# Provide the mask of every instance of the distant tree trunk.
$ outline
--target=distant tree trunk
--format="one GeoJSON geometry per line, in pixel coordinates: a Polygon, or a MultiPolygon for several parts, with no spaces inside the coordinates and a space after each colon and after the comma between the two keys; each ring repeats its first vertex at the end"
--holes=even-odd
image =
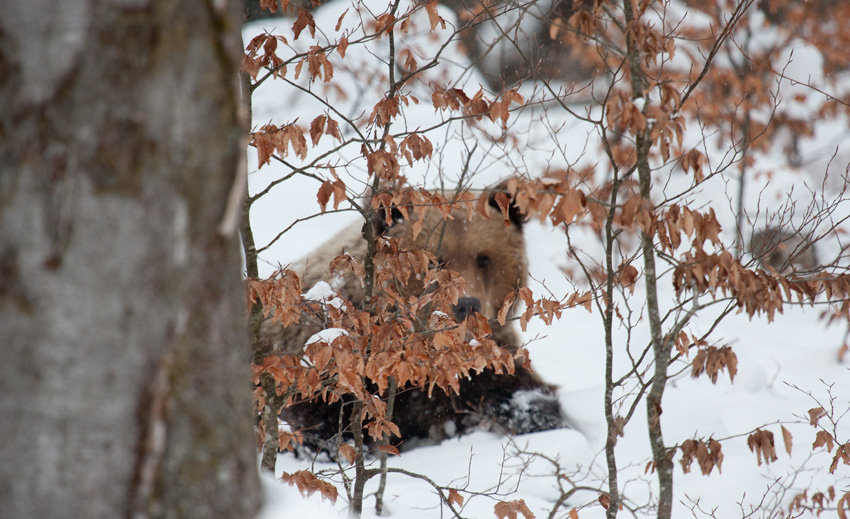
{"type": "Polygon", "coordinates": [[[156,0],[87,0],[37,1],[0,0],[0,219],[0,516],[22,518],[251,517],[258,507],[259,493],[250,407],[249,354],[244,326],[245,312],[236,235],[242,180],[236,178],[244,152],[237,80],[239,53],[239,2],[156,0]]]}

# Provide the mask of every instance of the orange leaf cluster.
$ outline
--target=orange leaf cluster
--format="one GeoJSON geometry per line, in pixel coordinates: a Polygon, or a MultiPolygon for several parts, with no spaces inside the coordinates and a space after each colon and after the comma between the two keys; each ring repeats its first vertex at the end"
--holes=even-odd
{"type": "Polygon", "coordinates": [[[461,111],[466,116],[478,120],[486,116],[493,122],[500,120],[503,128],[506,128],[506,124],[509,117],[509,108],[512,103],[523,104],[525,99],[514,89],[503,92],[501,100],[490,102],[484,95],[483,87],[471,98],[458,88],[442,89],[436,88],[432,94],[432,104],[436,110],[450,110],[461,111]]]}
{"type": "Polygon", "coordinates": [[[379,16],[375,21],[373,27],[375,33],[379,38],[385,33],[389,33],[393,29],[396,19],[392,13],[386,13],[379,16]]]}
{"type": "Polygon", "coordinates": [[[626,264],[620,266],[618,276],[619,283],[624,287],[629,289],[632,294],[634,293],[634,287],[639,274],[637,268],[632,265],[624,265],[626,264]]]}
{"type": "MultiPolygon", "coordinates": [[[[306,369],[295,355],[271,355],[265,357],[261,366],[254,366],[254,383],[259,384],[260,376],[265,373],[269,374],[279,383],[276,392],[280,397],[288,387],[295,387],[299,392],[303,393],[321,385],[321,378],[315,369],[306,369]]],[[[259,407],[263,406],[262,389],[258,387],[255,396],[259,396],[259,407]]]]}
{"type": "Polygon", "coordinates": [[[367,164],[367,169],[370,176],[374,175],[386,181],[393,182],[399,180],[400,166],[396,156],[385,150],[376,150],[378,151],[366,154],[367,164]]]}
{"type": "Polygon", "coordinates": [[[564,175],[562,178],[546,178],[529,181],[522,181],[516,178],[511,178],[506,185],[506,190],[520,211],[530,217],[537,216],[542,223],[548,218],[553,225],[569,224],[582,218],[588,213],[588,202],[587,195],[580,189],[572,186],[564,175]]]}
{"type": "Polygon", "coordinates": [[[730,347],[726,346],[719,348],[714,346],[710,346],[704,349],[700,349],[692,362],[692,371],[691,376],[695,378],[699,377],[702,373],[706,373],[709,377],[712,383],[716,383],[719,372],[725,369],[728,370],[730,381],[734,381],[734,378],[737,372],[737,357],[730,347]]]}
{"type": "MultiPolygon", "coordinates": [[[[554,300],[542,298],[538,300],[534,300],[532,292],[528,287],[523,287],[518,291],[519,298],[522,299],[526,306],[525,310],[520,317],[520,324],[523,331],[526,330],[528,321],[535,315],[540,316],[543,321],[548,325],[552,323],[555,317],[560,319],[562,306],[560,302],[554,300]]],[[[511,306],[517,296],[512,293],[506,299],[498,316],[499,324],[504,324],[508,310],[511,306]]]]}
{"type": "Polygon", "coordinates": [[[680,164],[682,170],[686,173],[690,170],[692,170],[694,175],[695,183],[701,183],[705,178],[703,170],[707,162],[705,155],[697,149],[693,149],[683,155],[680,164]]]}
{"type": "MultiPolygon", "coordinates": [[[[609,127],[623,133],[633,136],[644,135],[653,143],[665,162],[670,158],[670,146],[675,142],[681,148],[685,129],[685,120],[676,113],[680,97],[679,93],[670,85],[665,83],[657,87],[661,92],[661,99],[659,103],[645,101],[644,97],[640,99],[643,106],[638,105],[630,92],[622,91],[616,93],[609,98],[605,106],[605,113],[606,121],[609,127]]],[[[631,159],[625,159],[629,161],[620,165],[629,164],[631,159]]]]}
{"type": "Polygon", "coordinates": [[[410,48],[405,48],[400,52],[398,61],[400,64],[403,71],[408,74],[415,74],[417,71],[419,65],[415,58],[414,52],[410,48]]]}
{"type": "Polygon", "coordinates": [[[699,464],[701,471],[703,475],[710,475],[715,465],[720,473],[723,459],[721,444],[710,437],[708,441],[696,439],[684,441],[680,447],[682,451],[682,457],[680,460],[684,473],[689,473],[691,465],[695,459],[699,464]]]}
{"type": "MultiPolygon", "coordinates": [[[[703,339],[698,338],[692,334],[689,337],[688,333],[684,331],[680,331],[674,342],[674,346],[677,352],[684,356],[688,356],[689,352],[692,347],[698,347],[700,346],[707,347],[707,342],[703,339]]],[[[669,340],[669,336],[665,336],[665,341],[669,340]]]]}
{"type": "Polygon", "coordinates": [[[406,189],[390,189],[372,196],[372,209],[384,209],[386,221],[388,225],[392,223],[392,210],[399,211],[406,220],[411,220],[410,209],[414,211],[416,218],[413,229],[415,238],[421,230],[426,213],[433,210],[439,211],[443,219],[452,219],[451,212],[456,209],[466,210],[467,218],[471,218],[474,211],[478,211],[482,216],[489,217],[488,195],[484,193],[478,197],[466,191],[458,193],[450,201],[439,192],[430,192],[423,189],[418,190],[406,189]]]}
{"type": "MultiPolygon", "coordinates": [[[[628,24],[627,31],[634,42],[635,46],[641,49],[640,54],[644,62],[644,66],[649,68],[657,64],[657,56],[665,52],[671,56],[675,53],[675,40],[669,39],[652,26],[641,19],[641,14],[638,14],[634,20],[628,24]]],[[[639,2],[639,13],[643,12],[649,4],[649,2],[639,2]]]]}
{"type": "Polygon", "coordinates": [[[335,503],[338,496],[338,492],[335,486],[329,482],[323,481],[318,478],[311,472],[307,470],[301,470],[291,474],[284,472],[280,479],[291,486],[295,486],[303,496],[309,496],[317,492],[321,494],[323,498],[335,503]]]}
{"type": "Polygon", "coordinates": [[[714,295],[719,291],[725,295],[730,295],[736,299],[737,305],[751,317],[757,313],[765,314],[771,322],[776,312],[782,313],[784,301],[791,301],[795,295],[800,302],[806,301],[815,302],[822,294],[829,300],[842,301],[839,311],[842,315],[850,317],[850,275],[844,274],[833,276],[823,275],[815,279],[811,278],[788,277],[760,269],[752,270],[746,268],[727,251],[722,251],[718,254],[709,254],[700,249],[683,253],[684,260],[676,266],[673,278],[674,288],[679,292],[689,289],[702,293],[709,292],[714,295]]]}
{"type": "Polygon", "coordinates": [[[308,9],[302,7],[298,9],[297,17],[292,27],[295,41],[299,38],[301,33],[305,28],[309,28],[311,37],[315,37],[316,29],[316,25],[311,13],[308,9]]]}
{"type": "Polygon", "coordinates": [[[342,180],[337,178],[333,183],[327,180],[323,182],[317,194],[317,200],[323,213],[326,209],[327,204],[329,201],[332,194],[333,196],[333,207],[335,211],[341,202],[347,198],[346,187],[342,180]]]}
{"type": "Polygon", "coordinates": [[[617,226],[628,229],[635,230],[639,230],[645,234],[652,235],[657,228],[657,224],[653,207],[650,201],[643,198],[638,194],[634,194],[623,203],[621,210],[615,215],[614,222],[617,226]]]}
{"type": "Polygon", "coordinates": [[[625,92],[619,92],[610,97],[605,106],[605,114],[608,127],[617,129],[620,131],[626,132],[633,136],[644,132],[647,128],[647,119],[639,108],[631,98],[631,95],[625,92]]]}
{"type": "MultiPolygon", "coordinates": [[[[589,5],[586,3],[582,3],[578,6],[582,6],[569,18],[568,26],[574,28],[579,34],[588,38],[596,34],[598,30],[600,19],[594,12],[585,8],[589,5]]],[[[595,2],[597,8],[603,5],[603,2],[595,2]]]]}
{"type": "MultiPolygon", "coordinates": [[[[610,494],[606,493],[601,493],[597,498],[597,500],[603,508],[603,509],[608,510],[611,505],[611,499],[610,494]]],[[[619,509],[622,510],[622,503],[620,503],[619,509]]]]}
{"type": "Polygon", "coordinates": [[[449,494],[447,498],[447,501],[449,505],[455,504],[459,506],[462,506],[464,502],[464,499],[457,490],[453,489],[449,489],[449,494]]]}
{"type": "Polygon", "coordinates": [[[534,519],[535,515],[531,511],[526,504],[523,499],[506,502],[505,501],[499,502],[494,506],[494,511],[498,519],[517,519],[518,514],[522,514],[526,519],[534,519]]]}
{"type": "Polygon", "coordinates": [[[283,269],[275,272],[269,279],[259,280],[252,278],[247,279],[248,308],[258,301],[262,304],[267,319],[272,311],[274,320],[279,321],[285,326],[289,326],[298,322],[300,315],[298,308],[302,301],[300,278],[294,271],[283,269]]]}
{"type": "MultiPolygon", "coordinates": [[[[278,8],[277,4],[278,0],[259,0],[259,5],[260,9],[267,10],[272,13],[276,13],[278,8]]],[[[289,0],[281,0],[281,10],[285,12],[289,10],[290,4],[289,0]]]]}
{"type": "Polygon", "coordinates": [[[414,160],[419,160],[432,157],[433,147],[430,141],[425,137],[412,132],[402,140],[400,147],[400,153],[411,165],[414,160]]]}
{"type": "Polygon", "coordinates": [[[280,157],[287,157],[290,147],[297,156],[303,160],[307,153],[307,143],[304,129],[293,122],[281,127],[271,124],[263,125],[258,132],[252,132],[250,144],[257,149],[259,166],[263,166],[270,162],[272,154],[277,152],[280,157]]]}
{"type": "Polygon", "coordinates": [[[810,426],[816,427],[819,421],[823,417],[827,414],[823,407],[816,407],[818,408],[813,408],[808,411],[808,413],[810,420],[810,426]]]}
{"type": "Polygon", "coordinates": [[[692,247],[701,250],[706,239],[716,246],[721,244],[719,234],[722,230],[713,209],[709,209],[707,213],[702,213],[692,210],[687,207],[682,207],[677,204],[672,204],[665,211],[657,227],[657,234],[660,245],[671,254],[681,245],[681,234],[685,235],[692,239],[692,247]]]}
{"type": "Polygon", "coordinates": [[[318,78],[327,83],[333,78],[333,67],[327,57],[323,48],[319,46],[311,46],[308,52],[295,67],[295,79],[299,79],[304,64],[307,63],[308,67],[308,72],[311,77],[311,82],[318,78]]]}
{"type": "MultiPolygon", "coordinates": [[[[846,465],[850,465],[850,442],[837,445],[836,451],[829,469],[830,474],[834,473],[841,461],[846,465]]],[[[812,448],[827,447],[827,452],[831,452],[836,443],[833,437],[828,431],[821,430],[816,433],[816,438],[812,448]]]]}
{"type": "Polygon", "coordinates": [[[766,430],[758,429],[747,437],[747,444],[751,452],[756,452],[758,463],[760,466],[763,458],[767,464],[778,459],[775,448],[774,436],[772,432],[766,430]]]}
{"type": "Polygon", "coordinates": [[[433,31],[439,24],[444,31],[446,28],[446,21],[438,15],[437,8],[438,2],[435,0],[431,0],[426,3],[425,8],[429,18],[430,26],[430,30],[433,31]]]}
{"type": "MultiPolygon", "coordinates": [[[[834,487],[830,486],[826,492],[816,492],[812,494],[811,498],[808,497],[808,491],[801,492],[794,496],[788,508],[788,512],[789,516],[798,517],[805,511],[814,512],[818,517],[830,503],[836,499],[836,493],[834,487]]],[[[849,505],[850,491],[841,497],[837,506],[840,519],[846,519],[844,512],[843,507],[849,505]]]]}
{"type": "Polygon", "coordinates": [[[831,453],[834,446],[834,441],[832,435],[826,431],[821,430],[816,433],[816,438],[813,443],[812,448],[814,449],[825,446],[827,448],[827,452],[831,453]]]}
{"type": "Polygon", "coordinates": [[[333,136],[340,142],[342,142],[342,138],[337,121],[325,115],[320,115],[313,120],[310,126],[310,134],[313,146],[316,146],[322,135],[327,134],[333,136]]]}
{"type": "Polygon", "coordinates": [[[285,37],[264,33],[253,38],[246,47],[246,53],[243,57],[241,66],[241,70],[248,73],[255,81],[259,72],[263,68],[268,68],[272,69],[276,77],[284,77],[286,68],[282,59],[276,55],[276,50],[279,42],[286,44],[288,43],[285,37]],[[262,56],[259,53],[261,48],[263,52],[262,56]]]}
{"type": "MultiPolygon", "coordinates": [[[[284,451],[294,451],[295,445],[299,445],[303,444],[303,435],[299,432],[284,431],[282,429],[279,433],[279,450],[284,451]]],[[[262,426],[262,420],[257,426],[262,426]]]]}
{"type": "Polygon", "coordinates": [[[339,446],[339,455],[348,460],[350,465],[353,465],[357,458],[356,450],[352,444],[348,443],[339,446]]]}
{"type": "Polygon", "coordinates": [[[393,96],[395,97],[385,98],[379,101],[374,107],[369,119],[369,123],[377,122],[378,125],[383,126],[387,125],[396,117],[400,114],[399,104],[400,96],[393,96]]]}

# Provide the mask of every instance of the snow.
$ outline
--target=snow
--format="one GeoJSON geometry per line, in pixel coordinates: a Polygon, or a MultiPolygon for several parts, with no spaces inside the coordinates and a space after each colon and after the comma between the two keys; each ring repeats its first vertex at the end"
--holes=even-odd
{"type": "Polygon", "coordinates": [[[322,342],[330,344],[338,337],[348,335],[348,333],[345,329],[337,328],[327,328],[320,331],[313,335],[305,342],[305,346],[315,343],[322,342]]]}
{"type": "Polygon", "coordinates": [[[343,308],[344,302],[337,296],[336,292],[332,289],[331,285],[324,281],[318,281],[307,293],[303,294],[303,298],[310,301],[315,301],[323,303],[337,309],[343,308]]]}
{"type": "MultiPolygon", "coordinates": [[[[724,370],[714,385],[707,377],[690,378],[689,357],[671,365],[673,376],[665,392],[661,422],[667,446],[697,437],[718,439],[724,447],[722,469],[704,477],[695,463],[686,475],[675,454],[675,518],[700,516],[711,510],[717,518],[738,517],[761,505],[760,517],[789,504],[796,492],[824,490],[832,484],[839,493],[850,490],[850,467],[840,465],[833,476],[825,473],[833,454],[811,447],[816,432],[809,424],[808,409],[833,406],[836,419],[850,411],[850,353],[840,363],[837,356],[848,329],[840,325],[828,326],[820,314],[825,308],[787,305],[773,323],[741,314],[726,316],[711,336],[718,346],[730,345],[738,357],[738,372],[733,382],[724,370]],[[779,460],[759,465],[747,446],[747,436],[758,427],[773,432],[779,460]],[[792,454],[785,453],[780,426],[793,434],[792,454]]],[[[424,475],[440,484],[464,489],[463,517],[492,518],[496,501],[523,499],[537,517],[547,517],[566,482],[554,476],[556,464],[574,485],[607,490],[605,455],[606,428],[603,410],[605,355],[600,313],[582,308],[569,309],[551,327],[533,319],[523,335],[536,372],[559,388],[558,397],[572,427],[509,438],[481,431],[390,457],[389,465],[424,475]]],[[[471,162],[479,173],[472,181],[476,187],[486,185],[513,172],[542,172],[547,167],[606,163],[593,144],[597,137],[594,129],[553,112],[532,109],[512,116],[511,124],[523,131],[518,153],[492,160],[483,141],[471,162]],[[556,144],[557,150],[544,148],[543,141],[556,144]]],[[[819,184],[826,168],[843,173],[848,163],[846,120],[824,122],[810,139],[801,139],[801,155],[813,158],[799,171],[789,171],[780,148],[759,156],[745,195],[745,205],[757,227],[768,221],[768,207],[794,196],[804,203],[819,184]],[[833,163],[823,158],[824,135],[839,140],[828,143],[832,150],[841,149],[833,163]]],[[[567,240],[564,231],[533,221],[525,225],[533,293],[567,294],[584,288],[575,262],[566,258],[567,240]]],[[[293,222],[317,213],[315,180],[295,176],[256,205],[251,217],[260,247],[293,222]]],[[[657,493],[655,475],[645,472],[650,458],[645,403],[640,401],[617,444],[620,489],[631,503],[643,503],[657,493]]],[[[323,244],[323,239],[359,218],[355,212],[341,212],[301,221],[262,255],[266,275],[277,265],[292,262],[323,244]]],[[[263,475],[267,503],[258,518],[308,517],[318,519],[347,516],[345,493],[337,476],[340,498],[334,505],[316,495],[305,498],[295,489],[263,475]]],[[[388,476],[385,516],[433,519],[451,516],[428,483],[399,474],[388,476]]],[[[254,125],[291,121],[298,117],[304,125],[324,111],[316,100],[269,81],[254,94],[254,125]]],[[[430,165],[403,166],[406,177],[431,187],[456,185],[462,157],[475,147],[475,134],[453,127],[430,165]]],[[[733,237],[735,184],[728,178],[709,182],[690,198],[696,207],[714,207],[724,230],[724,241],[733,237]]],[[[449,48],[442,57],[445,67],[429,71],[433,78],[451,77],[470,94],[476,92],[481,76],[463,67],[463,56],[449,48]]],[[[425,127],[441,119],[428,102],[429,93],[414,83],[415,93],[424,103],[406,109],[405,124],[410,128],[425,127]]],[[[605,517],[595,492],[579,490],[555,516],[562,517],[574,506],[582,519],[605,517]]],[[[254,194],[287,171],[276,163],[257,170],[255,151],[248,149],[250,192],[254,194]]],[[[280,454],[277,472],[336,470],[336,464],[280,454]]],[[[584,229],[570,229],[570,242],[590,259],[602,257],[598,239],[584,229]]],[[[810,76],[808,66],[818,65],[811,48],[800,45],[786,71],[804,80],[810,76]]],[[[316,10],[317,25],[333,26],[348,4],[338,0],[316,10]]],[[[625,328],[615,329],[615,372],[628,370],[625,328]]],[[[701,312],[687,331],[698,336],[713,328],[718,309],[701,312]]],[[[347,77],[363,92],[382,86],[363,82],[356,64],[350,69],[338,68],[334,77],[347,77]]],[[[629,342],[634,350],[648,342],[647,326],[635,316],[629,342]]],[[[291,19],[250,24],[244,29],[246,41],[270,22],[289,38],[291,19]]],[[[713,166],[730,161],[723,144],[709,139],[707,154],[713,166]]],[[[335,295],[327,283],[314,286],[304,297],[331,302],[335,295]]],[[[342,113],[355,114],[358,95],[333,100],[342,113]]],[[[662,189],[672,194],[691,181],[678,171],[662,189]]],[[[634,384],[616,394],[624,413],[636,397],[634,384]]],[[[670,306],[677,300],[669,281],[661,283],[661,303],[670,306]]],[[[841,442],[850,440],[850,419],[845,418],[834,426],[841,442]]],[[[789,105],[795,113],[820,106],[813,99],[789,105]]],[[[641,312],[642,276],[631,303],[633,312],[641,312]]],[[[364,178],[339,170],[347,185],[358,185],[364,178]]],[[[326,330],[310,339],[330,341],[342,331],[326,330]]],[[[353,63],[365,63],[370,56],[352,47],[353,63]]],[[[357,17],[348,12],[342,30],[353,30],[357,17]]],[[[364,517],[374,517],[372,497],[366,499],[364,517]]],[[[339,162],[351,161],[357,153],[343,149],[339,162]]],[[[382,50],[386,40],[370,43],[373,53],[382,50]]],[[[376,492],[377,477],[367,484],[367,495],[376,492]]],[[[798,86],[786,85],[788,97],[799,92],[798,86]]],[[[687,132],[686,141],[695,146],[694,132],[687,132]]],[[[524,85],[523,94],[534,93],[534,86],[524,85]]],[[[648,518],[652,511],[640,510],[635,515],[648,518]]],[[[837,192],[834,175],[827,188],[837,192]]],[[[448,19],[453,15],[441,7],[440,15],[448,19]]],[[[313,84],[314,92],[325,95],[320,85],[313,84]]],[[[381,1],[369,1],[381,13],[381,1]]],[[[422,39],[430,48],[440,43],[422,39]]]]}

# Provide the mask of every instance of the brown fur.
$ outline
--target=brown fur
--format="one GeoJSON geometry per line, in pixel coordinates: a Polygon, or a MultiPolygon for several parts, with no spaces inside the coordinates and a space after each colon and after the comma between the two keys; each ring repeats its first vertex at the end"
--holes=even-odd
{"type": "MultiPolygon", "coordinates": [[[[478,299],[480,307],[475,309],[490,320],[494,342],[514,353],[521,343],[513,324],[500,325],[494,320],[506,296],[526,284],[527,264],[521,222],[516,220],[507,225],[498,210],[493,210],[490,219],[477,214],[469,221],[466,212],[455,212],[452,219],[443,220],[437,211],[429,212],[418,235],[414,238],[415,220],[398,219],[380,231],[385,235],[399,240],[400,249],[422,249],[432,252],[439,262],[462,275],[466,283],[466,297],[478,299]]],[[[564,426],[563,415],[552,388],[527,368],[517,367],[515,375],[500,375],[488,370],[461,381],[460,395],[448,395],[437,388],[431,397],[417,388],[402,388],[397,396],[393,420],[399,427],[402,441],[409,446],[423,442],[432,443],[476,427],[485,426],[507,433],[524,433],[564,426]]],[[[344,251],[361,260],[365,254],[365,243],[360,236],[360,224],[343,231],[295,268],[301,270],[305,290],[322,280],[327,280],[335,291],[356,303],[363,299],[363,287],[352,274],[342,279],[329,279],[328,262],[344,251]]],[[[307,443],[314,447],[332,451],[339,428],[341,405],[304,400],[284,410],[282,415],[294,428],[303,430],[307,443]]],[[[319,327],[306,324],[285,329],[268,321],[263,326],[263,338],[277,351],[297,352],[319,327]]],[[[412,294],[422,289],[411,282],[406,288],[412,294]]],[[[342,423],[347,424],[347,412],[343,412],[342,423]]]]}
{"type": "Polygon", "coordinates": [[[797,270],[804,271],[809,271],[819,267],[819,262],[814,244],[807,241],[804,236],[796,232],[791,232],[775,227],[769,227],[763,230],[754,233],[751,239],[751,255],[764,267],[771,266],[781,274],[787,274],[797,270]]]}
{"type": "Polygon", "coordinates": [[[467,220],[467,212],[455,211],[452,218],[444,221],[437,211],[428,212],[421,233],[413,240],[412,222],[396,222],[386,233],[389,237],[400,239],[400,249],[421,249],[434,253],[439,263],[461,275],[466,283],[465,296],[479,299],[481,304],[480,313],[491,320],[494,340],[514,352],[520,343],[518,335],[513,325],[500,326],[494,321],[507,295],[526,285],[527,281],[527,263],[524,238],[520,224],[514,223],[507,226],[498,211],[491,210],[489,219],[475,213],[471,220],[467,220]],[[486,258],[486,265],[481,264],[486,258]]]}

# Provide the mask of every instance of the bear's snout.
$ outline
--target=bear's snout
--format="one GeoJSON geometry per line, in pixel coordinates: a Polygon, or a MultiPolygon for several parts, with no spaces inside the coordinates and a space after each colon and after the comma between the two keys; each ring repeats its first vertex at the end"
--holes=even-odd
{"type": "Polygon", "coordinates": [[[460,322],[466,320],[467,317],[474,313],[481,313],[481,303],[478,298],[470,297],[463,297],[458,299],[458,303],[453,308],[456,320],[460,322]]]}

